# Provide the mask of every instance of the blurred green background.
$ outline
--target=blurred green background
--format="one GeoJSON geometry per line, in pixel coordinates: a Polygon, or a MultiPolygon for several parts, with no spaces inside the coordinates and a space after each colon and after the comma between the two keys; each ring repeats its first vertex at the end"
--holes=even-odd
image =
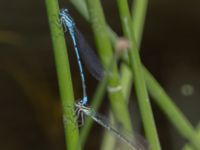
{"type": "MultiPolygon", "coordinates": [[[[0,67],[0,92],[0,149],[5,150],[23,150],[27,149],[32,150],[58,150],[64,150],[65,148],[60,105],[54,59],[50,34],[47,17],[45,3],[44,1],[14,1],[9,0],[0,2],[0,67]]],[[[200,58],[199,60],[200,52],[200,27],[200,1],[194,0],[190,1],[182,0],[169,1],[165,0],[163,1],[149,1],[141,47],[141,58],[144,64],[160,83],[195,127],[198,124],[200,111],[199,109],[200,103],[199,99],[200,93],[200,58]]],[[[161,111],[152,103],[159,135],[163,149],[167,150],[171,149],[176,150],[180,149],[186,141],[185,141],[169,123],[161,111]]],[[[60,6],[69,8],[70,12],[79,28],[93,47],[95,47],[92,32],[90,26],[67,0],[62,0],[60,6]]],[[[120,36],[122,34],[116,3],[113,1],[102,0],[107,22],[120,36]]],[[[71,42],[68,42],[71,70],[76,99],[80,98],[82,93],[79,74],[75,56],[72,47],[71,42]]],[[[102,127],[95,125],[90,135],[90,139],[98,137],[96,141],[92,142],[87,142],[85,149],[90,150],[97,148],[100,142],[102,127]]],[[[89,97],[93,96],[97,82],[87,71],[85,71],[89,97]]],[[[100,112],[106,113],[108,109],[108,102],[105,100],[102,106],[100,112]]],[[[131,100],[135,98],[133,92],[131,100]]]]}

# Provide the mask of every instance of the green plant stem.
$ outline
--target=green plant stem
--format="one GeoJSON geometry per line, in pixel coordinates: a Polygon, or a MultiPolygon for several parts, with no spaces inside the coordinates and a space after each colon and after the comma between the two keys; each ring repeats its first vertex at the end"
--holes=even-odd
{"type": "Polygon", "coordinates": [[[74,114],[74,108],[73,110],[74,102],[74,97],[71,78],[69,65],[64,36],[64,35],[60,33],[63,33],[62,29],[58,24],[58,16],[59,10],[58,1],[56,0],[46,0],[47,13],[48,15],[49,23],[51,32],[51,36],[53,44],[53,48],[55,57],[55,61],[56,65],[58,80],[60,95],[62,103],[64,126],[65,131],[65,135],[66,141],[65,139],[67,150],[75,150],[80,149],[79,139],[79,135],[78,130],[76,125],[76,121],[73,114],[74,114]]]}
{"type": "Polygon", "coordinates": [[[196,132],[193,128],[189,121],[186,119],[179,109],[173,102],[173,101],[165,92],[159,84],[147,70],[144,66],[143,69],[144,74],[148,89],[151,95],[157,104],[165,113],[171,122],[176,128],[183,137],[187,139],[198,149],[200,149],[200,144],[198,136],[195,132],[196,132]]]}
{"type": "MultiPolygon", "coordinates": [[[[100,150],[114,150],[116,147],[116,143],[117,139],[112,136],[109,132],[104,131],[104,134],[102,139],[101,146],[100,150]]],[[[109,121],[112,123],[110,124],[114,124],[114,118],[110,110],[109,115],[109,121]]]]}
{"type": "Polygon", "coordinates": [[[132,47],[129,52],[129,58],[131,66],[132,71],[135,79],[135,85],[136,93],[138,100],[143,122],[146,135],[152,149],[155,150],[159,150],[161,149],[159,141],[153,116],[153,114],[149,100],[149,99],[145,82],[140,59],[136,41],[134,37],[135,35],[133,29],[127,1],[125,0],[119,0],[117,1],[120,14],[121,21],[122,23],[122,27],[125,35],[131,42],[132,47]]]}
{"type": "Polygon", "coordinates": [[[132,6],[132,11],[131,9],[132,14],[133,22],[132,21],[133,28],[135,32],[135,36],[139,51],[140,49],[140,45],[142,37],[144,25],[146,13],[147,12],[148,0],[134,0],[134,2],[132,6]]]}
{"type": "MultiPolygon", "coordinates": [[[[133,22],[132,20],[133,29],[135,32],[135,37],[137,42],[138,50],[140,50],[141,41],[143,32],[144,25],[147,8],[148,2],[148,0],[134,0],[132,7],[132,14],[133,22]]],[[[121,66],[121,81],[123,89],[123,92],[126,97],[125,98],[127,101],[129,98],[131,89],[133,80],[132,78],[132,74],[130,70],[127,66],[127,65],[123,63],[121,66]]]]}
{"type": "MultiPolygon", "coordinates": [[[[144,21],[145,19],[148,2],[148,0],[134,0],[134,2],[132,8],[133,27],[134,31],[135,31],[135,35],[138,46],[139,47],[140,47],[142,35],[143,33],[144,21]]],[[[126,64],[122,63],[120,67],[122,91],[126,101],[129,101],[131,90],[133,83],[132,73],[128,66],[126,64]]],[[[115,140],[108,132],[104,132],[102,144],[101,150],[108,150],[113,149],[114,145],[116,141],[115,140]]],[[[113,115],[109,114],[109,117],[112,121],[112,116],[113,115]]]]}
{"type": "MultiPolygon", "coordinates": [[[[91,104],[91,108],[95,110],[97,110],[99,108],[104,96],[105,92],[106,92],[106,88],[108,81],[109,77],[108,75],[104,75],[104,76],[100,83],[99,84],[91,101],[92,102],[91,104]]],[[[80,139],[81,137],[81,145],[83,146],[85,143],[88,135],[93,123],[93,120],[91,118],[87,118],[84,124],[84,126],[81,130],[80,139]]],[[[113,66],[113,59],[110,63],[109,68],[111,69],[113,66]]]]}
{"type": "Polygon", "coordinates": [[[90,21],[89,14],[85,0],[69,0],[73,5],[79,12],[87,21],[90,21]]]}
{"type": "MultiPolygon", "coordinates": [[[[97,110],[100,106],[101,103],[103,99],[103,97],[106,91],[106,87],[108,79],[108,76],[105,76],[99,84],[95,93],[94,97],[92,99],[91,108],[95,110],[97,110]]],[[[88,136],[88,135],[93,123],[93,120],[91,118],[87,118],[85,121],[83,128],[82,128],[80,133],[81,145],[83,146],[85,143],[88,136]]]]}
{"type": "MultiPolygon", "coordinates": [[[[175,108],[176,106],[173,102],[173,101],[167,94],[163,89],[161,86],[151,74],[152,73],[148,72],[146,68],[144,66],[143,69],[147,71],[143,71],[146,82],[148,90],[152,96],[154,94],[153,99],[166,115],[168,119],[174,126],[180,134],[181,135],[185,138],[190,141],[193,145],[198,145],[195,147],[199,147],[198,144],[199,144],[198,142],[200,139],[197,135],[196,136],[195,130],[191,124],[180,110],[175,108]],[[157,93],[157,91],[162,91],[161,96],[154,93],[157,93]],[[173,109],[173,116],[169,115],[172,107],[173,109]],[[170,105],[165,106],[164,107],[163,103],[167,103],[170,105]],[[179,121],[175,121],[177,120],[173,118],[179,118],[179,121]],[[184,124],[184,126],[180,126],[177,124],[184,124]],[[192,138],[189,137],[194,134],[194,136],[195,137],[192,138]],[[151,86],[152,83],[155,86],[151,86]],[[195,142],[193,142],[193,139],[194,139],[195,142]],[[148,81],[147,83],[147,79],[148,77],[148,81]],[[195,143],[197,144],[193,144],[193,143],[195,143]],[[191,135],[189,136],[186,135],[191,135]],[[179,117],[176,117],[177,116],[179,117]]],[[[112,43],[116,43],[117,39],[117,38],[116,34],[108,27],[106,28],[111,30],[108,31],[110,39],[112,40],[112,43]]],[[[84,11],[80,13],[84,13],[81,15],[88,13],[87,11],[84,11]]],[[[79,7],[75,7],[78,9],[76,10],[80,10],[81,8],[79,7]]],[[[75,6],[77,6],[77,3],[73,3],[75,6]]],[[[75,0],[78,1],[83,1],[81,0],[75,0]]],[[[72,0],[71,0],[71,2],[74,1],[72,0]]],[[[82,7],[82,5],[80,6],[82,7]]]]}
{"type": "MultiPolygon", "coordinates": [[[[90,19],[89,13],[87,7],[87,6],[84,0],[70,0],[70,1],[74,6],[80,13],[88,22],[91,22],[90,19]]],[[[110,39],[111,39],[112,44],[115,45],[116,40],[115,40],[117,36],[115,32],[113,32],[111,28],[107,25],[106,26],[109,38],[110,39]]]]}
{"type": "MultiPolygon", "coordinates": [[[[191,144],[186,144],[183,148],[183,150],[194,150],[194,149],[191,144]]],[[[200,139],[200,123],[199,123],[196,129],[198,135],[198,139],[200,139]]]]}
{"type": "MultiPolygon", "coordinates": [[[[95,36],[96,43],[100,57],[104,67],[106,70],[109,76],[108,83],[108,88],[110,89],[114,89],[120,87],[121,87],[119,80],[119,77],[116,63],[112,66],[114,66],[113,69],[109,70],[110,59],[113,58],[112,49],[110,41],[108,37],[108,33],[107,33],[105,20],[101,6],[99,0],[86,0],[90,16],[90,18],[95,36]]],[[[121,90],[114,91],[108,90],[109,98],[111,104],[112,110],[117,121],[121,123],[124,128],[130,131],[132,131],[130,118],[126,104],[121,90]]]]}

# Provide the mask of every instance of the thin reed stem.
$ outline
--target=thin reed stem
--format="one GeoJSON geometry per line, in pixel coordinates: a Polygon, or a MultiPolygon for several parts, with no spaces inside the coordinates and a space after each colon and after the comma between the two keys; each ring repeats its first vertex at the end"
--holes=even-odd
{"type": "Polygon", "coordinates": [[[134,31],[137,44],[139,51],[140,49],[140,48],[142,37],[143,32],[144,28],[145,19],[147,10],[148,2],[148,0],[134,0],[134,2],[133,2],[131,11],[133,20],[132,23],[134,31]]]}
{"type": "MultiPolygon", "coordinates": [[[[103,99],[103,97],[106,91],[106,88],[108,80],[108,76],[105,76],[99,84],[95,93],[91,101],[91,108],[95,110],[98,110],[103,99]]],[[[90,130],[93,124],[93,120],[92,119],[87,117],[87,119],[85,121],[83,128],[81,130],[80,136],[81,142],[82,147],[84,145],[86,141],[90,130]]]]}
{"type": "Polygon", "coordinates": [[[161,149],[157,132],[154,120],[153,114],[150,103],[144,78],[141,62],[140,60],[138,48],[136,44],[135,34],[132,25],[131,18],[128,7],[128,4],[126,0],[118,0],[118,7],[119,9],[122,26],[125,36],[129,39],[132,45],[132,47],[129,51],[129,57],[130,63],[134,78],[135,78],[135,87],[141,114],[142,116],[143,123],[144,125],[145,133],[150,144],[150,147],[154,150],[159,150],[161,149]]]}
{"type": "MultiPolygon", "coordinates": [[[[194,150],[194,146],[193,148],[192,144],[189,143],[187,144],[183,147],[183,150],[194,150]]],[[[198,139],[200,139],[200,123],[199,123],[196,129],[197,133],[198,139]]]]}
{"type": "Polygon", "coordinates": [[[86,1],[88,8],[93,29],[95,37],[96,43],[101,60],[105,69],[109,75],[108,84],[108,88],[113,90],[108,90],[109,94],[109,99],[111,104],[112,110],[117,121],[121,123],[124,128],[130,131],[132,131],[131,125],[130,118],[127,108],[121,89],[117,67],[115,62],[113,66],[113,69],[110,70],[110,62],[113,57],[112,51],[112,47],[109,39],[107,30],[105,20],[100,2],[99,0],[86,0],[86,1]],[[119,88],[119,90],[114,91],[114,90],[119,88]]]}
{"type": "MultiPolygon", "coordinates": [[[[138,49],[140,47],[143,31],[145,18],[147,9],[148,1],[149,0],[134,0],[132,7],[132,8],[133,28],[135,32],[135,37],[138,45],[138,49]]],[[[126,64],[122,63],[120,67],[122,91],[126,101],[127,101],[128,103],[131,91],[131,90],[133,83],[132,73],[128,66],[126,64]]],[[[116,141],[108,132],[104,132],[104,133],[101,150],[108,150],[112,148],[110,147],[114,147],[114,145],[116,141]],[[111,146],[112,144],[113,146],[111,146]]],[[[109,114],[109,118],[113,121],[112,116],[113,115],[109,114]]]]}
{"type": "MultiPolygon", "coordinates": [[[[173,99],[169,97],[162,87],[161,86],[146,68],[143,65],[143,72],[147,87],[150,94],[153,98],[153,99],[156,103],[162,110],[166,115],[166,116],[171,123],[177,130],[185,139],[189,140],[192,145],[196,145],[196,147],[199,147],[199,143],[198,142],[200,139],[196,134],[196,131],[188,120],[184,115],[177,107],[173,102],[173,99]],[[169,115],[171,111],[171,108],[173,111],[173,115],[169,115]],[[160,94],[156,94],[157,92],[158,91],[162,91],[160,94]],[[180,124],[184,124],[184,126],[179,126],[180,124]],[[176,118],[180,118],[177,120],[179,120],[177,123],[176,118]],[[168,105],[163,105],[166,103],[168,103],[168,105]],[[193,138],[190,137],[193,136],[193,138]]],[[[71,0],[71,1],[78,11],[82,12],[80,13],[84,16],[88,16],[86,15],[88,13],[87,9],[82,9],[82,6],[83,8],[85,4],[83,5],[78,5],[78,1],[81,1],[82,3],[82,0],[71,0]],[[85,10],[83,11],[79,11],[81,10],[85,10]],[[77,3],[74,2],[76,1],[77,3]]],[[[107,28],[109,36],[112,41],[113,44],[116,43],[118,37],[116,35],[108,26],[107,28]]],[[[86,18],[89,22],[89,15],[88,18],[86,18]]],[[[137,42],[137,36],[135,33],[136,37],[137,42]]]]}
{"type": "Polygon", "coordinates": [[[59,8],[58,1],[56,0],[46,0],[47,14],[48,14],[49,24],[51,32],[51,36],[52,40],[55,59],[59,88],[61,101],[62,102],[63,118],[65,134],[65,138],[66,146],[67,150],[75,150],[80,149],[80,147],[78,129],[76,125],[76,120],[74,114],[74,97],[71,78],[67,51],[65,43],[64,35],[61,26],[57,25],[59,24],[58,20],[59,8]]]}
{"type": "Polygon", "coordinates": [[[200,149],[200,144],[199,140],[198,135],[193,127],[189,121],[184,116],[181,112],[179,108],[175,105],[172,99],[166,94],[164,90],[159,84],[148,71],[144,66],[143,69],[144,74],[148,89],[152,97],[157,104],[167,116],[171,122],[183,137],[189,140],[192,144],[194,146],[198,149],[200,149]]]}

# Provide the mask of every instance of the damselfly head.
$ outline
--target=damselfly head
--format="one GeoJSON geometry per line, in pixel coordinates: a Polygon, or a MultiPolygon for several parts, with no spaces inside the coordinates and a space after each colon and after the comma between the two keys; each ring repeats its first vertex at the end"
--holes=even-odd
{"type": "Polygon", "coordinates": [[[69,13],[68,9],[64,8],[63,7],[60,11],[59,15],[61,18],[61,16],[69,14],[69,13]]]}
{"type": "Polygon", "coordinates": [[[65,25],[65,28],[67,25],[68,28],[72,28],[76,25],[75,24],[72,18],[69,13],[68,9],[64,8],[65,9],[61,9],[59,13],[60,22],[65,25]]]}

